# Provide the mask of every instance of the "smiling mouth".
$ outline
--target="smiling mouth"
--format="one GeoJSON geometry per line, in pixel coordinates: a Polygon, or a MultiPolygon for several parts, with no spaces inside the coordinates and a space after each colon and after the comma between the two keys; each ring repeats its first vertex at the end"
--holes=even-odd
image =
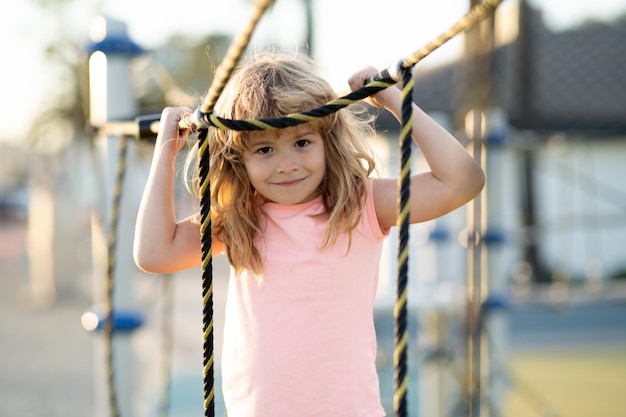
{"type": "Polygon", "coordinates": [[[299,179],[295,179],[273,183],[278,186],[283,186],[287,187],[291,186],[296,185],[302,182],[306,178],[301,178],[299,179]]]}

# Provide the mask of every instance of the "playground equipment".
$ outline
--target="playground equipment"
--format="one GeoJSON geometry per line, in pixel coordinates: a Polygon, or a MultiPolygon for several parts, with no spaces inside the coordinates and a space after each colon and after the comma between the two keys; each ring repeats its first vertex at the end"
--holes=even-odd
{"type": "MultiPolygon", "coordinates": [[[[425,57],[458,34],[474,26],[493,13],[502,0],[488,0],[478,4],[448,30],[398,63],[383,70],[362,88],[316,109],[269,120],[227,120],[214,115],[212,109],[249,42],[256,25],[272,2],[267,0],[258,2],[248,25],[241,35],[232,43],[201,106],[191,116],[180,123],[180,128],[190,128],[197,132],[200,161],[200,177],[203,189],[207,190],[208,155],[207,132],[209,128],[252,130],[283,128],[307,122],[330,114],[401,81],[403,88],[403,116],[400,140],[400,178],[396,304],[394,310],[394,414],[399,417],[408,416],[407,397],[408,382],[407,365],[408,334],[407,323],[408,247],[409,241],[408,204],[409,196],[408,180],[411,167],[411,136],[412,68],[425,57]]],[[[107,171],[116,173],[115,185],[109,184],[105,187],[113,204],[109,213],[107,274],[103,316],[98,318],[94,328],[101,328],[105,336],[104,355],[107,359],[107,375],[110,412],[115,417],[119,416],[120,408],[129,409],[129,399],[117,397],[131,390],[119,388],[113,374],[113,337],[115,333],[136,328],[142,324],[141,317],[123,306],[131,304],[128,279],[123,286],[113,286],[113,275],[123,275],[123,265],[116,261],[121,252],[130,254],[131,250],[118,247],[119,214],[125,170],[126,137],[157,132],[159,118],[145,117],[129,123],[135,113],[128,92],[128,61],[142,50],[128,40],[119,29],[114,36],[94,44],[89,66],[93,81],[101,73],[110,82],[92,82],[92,109],[91,124],[97,128],[101,137],[119,136],[119,150],[116,157],[110,141],[106,141],[107,171]],[[122,330],[122,323],[133,324],[122,330]]],[[[481,382],[484,377],[483,348],[485,342],[483,331],[483,306],[501,307],[504,303],[492,299],[487,301],[482,245],[491,242],[498,242],[497,233],[485,234],[483,203],[479,200],[471,204],[467,239],[469,270],[466,301],[467,365],[465,380],[461,383],[463,394],[461,404],[466,416],[480,416],[481,382]]],[[[202,233],[202,275],[204,368],[204,402],[205,416],[213,416],[215,404],[213,338],[213,300],[211,238],[210,233],[202,233]]],[[[484,112],[479,108],[486,103],[476,103],[476,108],[468,114],[473,156],[484,165],[486,158],[484,112]]],[[[210,230],[209,199],[206,192],[201,201],[202,231],[210,230]]],[[[115,346],[115,352],[127,350],[127,345],[115,346]]]]}

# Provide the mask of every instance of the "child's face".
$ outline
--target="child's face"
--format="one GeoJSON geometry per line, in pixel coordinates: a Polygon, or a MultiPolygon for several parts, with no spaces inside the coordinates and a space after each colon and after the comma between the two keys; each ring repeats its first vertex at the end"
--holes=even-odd
{"type": "Polygon", "coordinates": [[[284,204],[295,204],[307,202],[315,198],[318,194],[318,188],[325,174],[325,151],[323,137],[307,123],[293,127],[279,130],[277,135],[277,131],[252,132],[249,149],[243,153],[243,161],[250,181],[254,188],[268,200],[274,202],[284,204]]]}

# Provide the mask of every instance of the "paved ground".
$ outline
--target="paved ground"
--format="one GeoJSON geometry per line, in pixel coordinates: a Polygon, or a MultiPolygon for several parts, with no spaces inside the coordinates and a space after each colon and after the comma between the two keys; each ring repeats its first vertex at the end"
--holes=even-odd
{"type": "Polygon", "coordinates": [[[21,297],[21,282],[15,282],[14,277],[3,275],[0,280],[0,417],[85,417],[93,414],[93,345],[92,336],[81,328],[80,317],[85,308],[84,300],[68,300],[48,308],[37,308],[21,297]]]}
{"type": "MultiPolygon", "coordinates": [[[[92,307],[90,282],[77,283],[73,289],[59,291],[55,302],[46,306],[37,305],[33,299],[27,276],[26,258],[20,256],[0,257],[0,417],[108,417],[108,399],[104,376],[103,344],[101,334],[88,332],[81,326],[81,316],[92,307]]],[[[166,380],[163,369],[171,369],[173,379],[169,398],[171,414],[182,417],[203,416],[202,359],[202,324],[199,270],[191,270],[173,278],[170,292],[176,309],[172,315],[174,346],[171,356],[171,368],[163,363],[165,349],[162,343],[162,309],[164,296],[161,277],[138,273],[136,280],[139,308],[146,316],[146,324],[129,339],[125,338],[114,347],[119,365],[115,371],[122,381],[118,385],[122,417],[131,416],[156,416],[159,403],[163,399],[161,382],[166,380]],[[130,402],[134,410],[129,412],[127,408],[130,402]],[[132,391],[132,398],[128,398],[127,391],[132,391]]],[[[216,353],[220,350],[222,298],[215,297],[216,353]]],[[[223,279],[215,283],[217,293],[225,294],[223,279]]],[[[219,412],[224,409],[219,398],[215,409],[219,412]]],[[[0,246],[6,250],[7,240],[0,240],[0,246]]]]}

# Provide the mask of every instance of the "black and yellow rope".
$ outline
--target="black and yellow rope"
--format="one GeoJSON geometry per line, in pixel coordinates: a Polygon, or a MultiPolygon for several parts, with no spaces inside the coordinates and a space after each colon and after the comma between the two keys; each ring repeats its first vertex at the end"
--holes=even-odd
{"type": "Polygon", "coordinates": [[[234,120],[221,118],[211,113],[201,113],[200,116],[202,121],[207,125],[211,125],[221,129],[230,130],[268,130],[285,128],[312,121],[329,115],[341,109],[357,102],[397,83],[393,78],[388,70],[383,70],[375,76],[362,88],[337,99],[333,100],[318,108],[300,113],[296,113],[277,118],[269,119],[252,119],[234,120]]]}
{"type": "Polygon", "coordinates": [[[402,76],[403,81],[402,98],[402,110],[401,127],[399,140],[400,150],[400,174],[398,179],[399,199],[399,207],[397,224],[398,228],[398,253],[396,299],[394,311],[394,415],[400,417],[408,416],[407,395],[408,383],[407,360],[408,332],[407,323],[408,259],[410,215],[410,181],[412,134],[412,102],[413,82],[411,70],[403,67],[402,76]]]}
{"type": "MultiPolygon", "coordinates": [[[[198,136],[199,174],[201,196],[200,207],[201,224],[202,278],[203,341],[204,416],[209,417],[215,416],[214,358],[214,348],[213,291],[212,244],[210,210],[209,158],[208,129],[200,129],[198,136]]],[[[238,38],[234,40],[216,74],[203,103],[202,110],[207,113],[211,113],[214,106],[231,76],[237,63],[248,45],[258,21],[273,2],[273,0],[263,0],[258,2],[249,23],[244,31],[238,38]]]]}
{"type": "Polygon", "coordinates": [[[214,384],[214,337],[213,332],[214,328],[213,315],[213,279],[212,256],[212,241],[210,211],[210,197],[208,176],[209,170],[209,155],[207,135],[209,130],[204,129],[199,132],[198,138],[199,154],[200,161],[199,174],[201,185],[201,195],[200,208],[201,222],[202,278],[202,302],[203,324],[203,368],[204,390],[204,416],[211,417],[215,415],[214,404],[215,391],[214,384]]]}

